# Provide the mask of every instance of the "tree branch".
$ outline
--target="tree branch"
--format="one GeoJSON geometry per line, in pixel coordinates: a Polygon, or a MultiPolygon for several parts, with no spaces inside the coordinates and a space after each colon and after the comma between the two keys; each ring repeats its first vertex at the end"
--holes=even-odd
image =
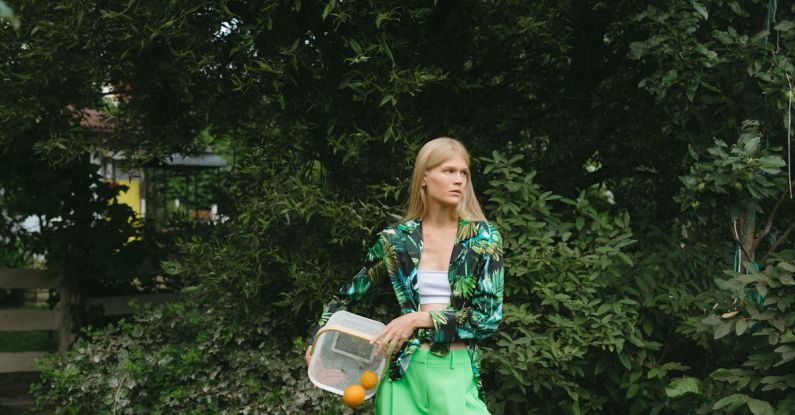
{"type": "Polygon", "coordinates": [[[793,230],[795,230],[795,222],[793,222],[775,242],[770,247],[765,254],[764,259],[766,260],[770,254],[772,254],[786,239],[793,230]]]}
{"type": "MultiPolygon", "coordinates": [[[[769,216],[765,227],[762,232],[758,235],[753,248],[755,250],[763,239],[768,235],[772,228],[773,222],[778,210],[785,199],[787,194],[790,192],[790,188],[787,188],[781,195],[779,199],[775,205],[769,216]]],[[[795,184],[794,182],[791,189],[795,189],[795,184]]]]}

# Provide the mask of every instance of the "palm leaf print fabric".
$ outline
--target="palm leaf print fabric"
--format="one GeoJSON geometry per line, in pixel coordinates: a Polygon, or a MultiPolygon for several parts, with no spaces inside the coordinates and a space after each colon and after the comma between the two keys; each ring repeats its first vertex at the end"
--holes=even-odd
{"type": "MultiPolygon", "coordinates": [[[[498,230],[489,222],[460,219],[447,275],[453,292],[446,309],[429,311],[434,327],[417,329],[414,336],[405,342],[399,351],[393,355],[390,367],[389,380],[396,380],[402,378],[409,365],[413,353],[423,341],[428,341],[434,354],[444,357],[449,351],[449,344],[460,339],[465,343],[473,365],[473,371],[481,399],[485,399],[480,373],[480,351],[476,341],[487,338],[495,333],[502,319],[502,310],[504,279],[502,238],[498,230]]],[[[389,282],[395,293],[402,315],[419,311],[419,297],[417,273],[423,246],[421,218],[388,227],[378,233],[376,240],[368,251],[363,265],[350,281],[346,282],[324,306],[320,319],[310,330],[307,340],[311,345],[315,334],[327,321],[334,312],[345,309],[355,302],[360,300],[376,285],[389,282]]]]}

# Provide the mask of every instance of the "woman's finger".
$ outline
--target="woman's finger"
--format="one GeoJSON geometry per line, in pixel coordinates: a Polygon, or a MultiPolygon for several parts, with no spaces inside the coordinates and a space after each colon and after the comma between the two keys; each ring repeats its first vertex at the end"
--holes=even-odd
{"type": "Polygon", "coordinates": [[[384,348],[385,344],[385,342],[380,336],[374,340],[378,343],[378,345],[375,352],[376,355],[380,353],[384,348]]]}
{"type": "Polygon", "coordinates": [[[371,337],[369,341],[370,344],[378,344],[375,350],[374,354],[377,355],[383,351],[387,357],[401,348],[407,337],[395,333],[391,333],[390,325],[385,326],[381,332],[371,337]]]}
{"type": "Polygon", "coordinates": [[[392,335],[388,335],[383,342],[383,346],[382,349],[386,352],[387,356],[390,354],[395,340],[392,335]]]}
{"type": "Polygon", "coordinates": [[[397,350],[396,347],[399,341],[399,337],[394,339],[390,339],[389,343],[388,344],[388,348],[387,357],[391,357],[395,352],[397,350]]]}
{"type": "Polygon", "coordinates": [[[382,336],[384,332],[384,329],[382,329],[382,331],[371,337],[371,338],[369,341],[370,344],[372,344],[376,342],[382,336]]]}

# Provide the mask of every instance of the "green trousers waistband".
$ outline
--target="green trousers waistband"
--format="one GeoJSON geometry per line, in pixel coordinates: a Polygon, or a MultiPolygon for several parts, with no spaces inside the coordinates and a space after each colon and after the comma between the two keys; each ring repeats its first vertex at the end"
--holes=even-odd
{"type": "Polygon", "coordinates": [[[404,377],[395,381],[385,378],[380,381],[375,396],[375,415],[489,415],[488,409],[479,396],[470,358],[466,349],[451,350],[446,356],[440,357],[433,354],[427,349],[419,348],[413,353],[404,377]]]}

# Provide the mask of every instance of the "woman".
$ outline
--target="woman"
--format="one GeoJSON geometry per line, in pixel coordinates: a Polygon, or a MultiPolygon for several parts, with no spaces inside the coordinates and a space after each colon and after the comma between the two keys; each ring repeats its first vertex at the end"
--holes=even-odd
{"type": "MultiPolygon", "coordinates": [[[[487,414],[480,373],[480,357],[477,341],[493,335],[502,319],[503,275],[502,239],[496,228],[486,221],[475,195],[469,175],[469,155],[464,146],[454,138],[440,137],[426,143],[416,156],[407,211],[401,223],[384,229],[368,252],[364,265],[325,307],[319,322],[310,330],[309,343],[332,314],[361,299],[373,285],[389,283],[395,292],[402,313],[371,340],[378,353],[385,351],[388,362],[388,376],[380,381],[375,397],[376,415],[445,414],[487,414]]],[[[306,353],[307,365],[311,354],[311,343],[306,353]]]]}

